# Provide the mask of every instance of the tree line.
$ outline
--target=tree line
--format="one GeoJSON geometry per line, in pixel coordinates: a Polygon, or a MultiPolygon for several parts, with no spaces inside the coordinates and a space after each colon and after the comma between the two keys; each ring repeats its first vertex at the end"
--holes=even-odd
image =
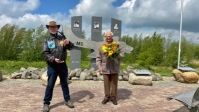
{"type": "MultiPolygon", "coordinates": [[[[160,34],[158,34],[155,32],[152,34],[154,35],[143,37],[141,33],[140,35],[134,34],[132,37],[128,35],[123,36],[120,41],[123,41],[128,45],[134,48],[132,52],[129,54],[125,54],[125,56],[123,60],[123,63],[132,63],[130,64],[136,63],[142,66],[151,66],[149,65],[158,66],[168,66],[177,67],[178,55],[179,42],[178,40],[174,41],[172,39],[172,35],[169,34],[168,37],[165,37],[160,34]]],[[[35,29],[31,28],[27,29],[28,28],[21,28],[17,25],[5,24],[0,30],[0,60],[9,60],[32,61],[44,61],[44,58],[43,58],[41,53],[42,49],[42,41],[49,33],[43,25],[42,25],[35,29]]],[[[181,66],[188,65],[190,64],[190,61],[199,59],[199,45],[195,43],[191,40],[189,40],[185,37],[182,37],[181,44],[181,66]]],[[[82,48],[81,51],[82,50],[81,58],[83,61],[87,61],[91,60],[87,57],[89,55],[91,50],[89,49],[82,48]]],[[[82,38],[86,39],[85,33],[83,30],[82,34],[82,38]]],[[[102,38],[104,35],[103,33],[102,38]]]]}

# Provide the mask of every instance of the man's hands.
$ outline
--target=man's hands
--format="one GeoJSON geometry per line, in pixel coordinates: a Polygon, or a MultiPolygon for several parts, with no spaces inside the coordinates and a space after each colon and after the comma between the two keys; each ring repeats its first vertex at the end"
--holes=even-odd
{"type": "Polygon", "coordinates": [[[69,40],[67,39],[66,38],[63,42],[63,44],[64,46],[69,44],[69,40]]]}
{"type": "Polygon", "coordinates": [[[98,68],[100,73],[101,71],[102,73],[102,67],[100,66],[98,68]]]}
{"type": "Polygon", "coordinates": [[[61,61],[57,58],[55,58],[55,62],[58,63],[64,63],[64,61],[61,61]]]}

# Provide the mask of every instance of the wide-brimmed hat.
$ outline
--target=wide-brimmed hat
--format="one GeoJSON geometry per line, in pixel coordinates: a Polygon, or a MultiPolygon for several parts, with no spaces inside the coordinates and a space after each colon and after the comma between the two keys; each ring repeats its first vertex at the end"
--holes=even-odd
{"type": "Polygon", "coordinates": [[[57,25],[55,21],[50,21],[48,26],[47,24],[46,27],[48,30],[49,26],[57,26],[59,30],[60,26],[58,23],[57,25]]]}

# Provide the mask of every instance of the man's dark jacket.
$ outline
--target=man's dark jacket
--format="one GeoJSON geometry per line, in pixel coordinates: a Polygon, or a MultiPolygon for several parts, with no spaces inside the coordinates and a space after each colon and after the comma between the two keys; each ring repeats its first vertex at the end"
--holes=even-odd
{"type": "Polygon", "coordinates": [[[42,54],[46,60],[48,64],[55,64],[56,62],[55,63],[55,58],[59,58],[59,56],[62,52],[63,56],[63,60],[65,61],[67,57],[67,49],[70,50],[74,47],[74,44],[73,43],[69,41],[69,44],[65,46],[64,47],[60,45],[60,41],[64,40],[64,37],[60,35],[56,34],[52,34],[48,35],[43,41],[42,44],[42,54]]]}

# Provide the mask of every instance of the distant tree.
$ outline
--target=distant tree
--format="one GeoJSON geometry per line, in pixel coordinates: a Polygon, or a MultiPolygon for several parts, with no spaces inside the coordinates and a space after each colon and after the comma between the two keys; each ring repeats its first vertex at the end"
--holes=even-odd
{"type": "Polygon", "coordinates": [[[3,26],[0,31],[0,59],[7,60],[17,60],[19,53],[23,52],[22,51],[22,46],[21,41],[23,40],[24,36],[25,28],[20,28],[16,25],[13,25],[7,24],[3,26]]]}
{"type": "Polygon", "coordinates": [[[157,35],[155,31],[154,33],[150,38],[149,36],[144,38],[141,48],[138,58],[137,62],[142,65],[144,66],[153,65],[159,65],[161,64],[163,60],[164,50],[164,38],[160,36],[162,35],[157,35]]]}
{"type": "Polygon", "coordinates": [[[43,60],[42,53],[42,40],[46,37],[48,33],[45,30],[44,32],[44,27],[42,24],[41,26],[36,29],[37,30],[33,29],[28,29],[25,33],[25,37],[23,41],[23,52],[21,54],[20,59],[26,61],[39,61],[43,60]]]}
{"type": "MultiPolygon", "coordinates": [[[[85,61],[89,61],[90,59],[91,58],[87,57],[90,53],[90,49],[85,48],[81,48],[81,60],[85,61]]],[[[85,32],[84,30],[82,33],[82,39],[86,39],[85,32]]]]}

